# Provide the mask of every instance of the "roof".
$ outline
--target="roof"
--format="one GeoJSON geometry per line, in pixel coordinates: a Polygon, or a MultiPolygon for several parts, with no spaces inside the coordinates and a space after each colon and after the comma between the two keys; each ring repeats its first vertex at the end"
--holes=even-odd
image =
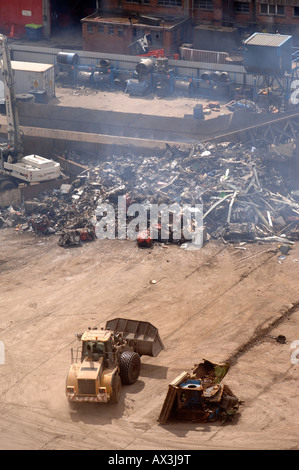
{"type": "Polygon", "coordinates": [[[203,25],[198,25],[194,27],[194,30],[204,30],[218,32],[229,33],[238,31],[238,28],[234,27],[219,26],[209,25],[201,24],[203,25]]]}
{"type": "Polygon", "coordinates": [[[244,41],[244,44],[249,45],[263,46],[274,47],[279,47],[287,41],[293,37],[291,36],[277,34],[261,33],[255,33],[250,37],[244,41]]]}
{"type": "Polygon", "coordinates": [[[91,329],[93,330],[88,330],[84,332],[81,339],[83,340],[81,341],[99,341],[103,342],[108,341],[111,335],[111,331],[105,330],[100,330],[102,329],[96,330],[98,329],[91,329]]]}
{"type": "Polygon", "coordinates": [[[96,12],[86,17],[81,19],[81,22],[85,22],[97,24],[103,23],[104,24],[109,24],[117,26],[131,26],[151,29],[160,28],[164,28],[164,29],[176,27],[179,25],[188,21],[186,18],[173,18],[171,19],[159,17],[155,18],[156,24],[147,23],[146,21],[142,21],[143,17],[141,16],[139,19],[129,15],[122,15],[103,13],[100,14],[96,12]]]}
{"type": "Polygon", "coordinates": [[[50,64],[38,63],[25,62],[19,61],[11,61],[11,65],[13,70],[17,71],[17,70],[21,71],[38,72],[44,72],[52,68],[54,68],[54,65],[50,64]]]}

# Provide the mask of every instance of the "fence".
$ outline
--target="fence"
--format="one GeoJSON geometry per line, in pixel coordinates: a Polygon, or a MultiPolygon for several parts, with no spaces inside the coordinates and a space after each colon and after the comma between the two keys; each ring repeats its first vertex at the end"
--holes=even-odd
{"type": "Polygon", "coordinates": [[[206,62],[216,64],[226,64],[226,58],[229,57],[229,53],[210,51],[193,49],[191,48],[181,47],[183,48],[180,48],[181,55],[181,59],[184,60],[200,62],[206,62]]]}

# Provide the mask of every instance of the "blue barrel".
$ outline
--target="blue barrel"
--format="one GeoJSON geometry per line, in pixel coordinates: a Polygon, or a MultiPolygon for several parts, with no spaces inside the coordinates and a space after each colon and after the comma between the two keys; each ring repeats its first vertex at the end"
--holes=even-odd
{"type": "Polygon", "coordinates": [[[127,86],[126,91],[127,91],[129,95],[133,95],[142,96],[146,94],[149,90],[149,82],[148,80],[140,81],[137,79],[129,79],[127,82],[127,86]]]}
{"type": "Polygon", "coordinates": [[[57,62],[58,64],[71,65],[78,65],[79,61],[79,56],[75,53],[59,52],[57,55],[57,62]]]}
{"type": "Polygon", "coordinates": [[[207,71],[202,73],[201,72],[200,79],[206,81],[210,80],[210,77],[211,73],[207,71]]]}
{"type": "Polygon", "coordinates": [[[204,119],[203,109],[203,105],[201,104],[196,104],[194,108],[193,109],[193,117],[196,119],[204,119]]]}

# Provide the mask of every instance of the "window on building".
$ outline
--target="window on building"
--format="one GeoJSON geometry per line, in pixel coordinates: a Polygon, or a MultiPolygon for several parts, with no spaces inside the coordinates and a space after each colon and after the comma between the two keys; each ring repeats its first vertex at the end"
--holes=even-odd
{"type": "Polygon", "coordinates": [[[113,35],[114,33],[114,26],[110,25],[108,25],[108,34],[113,35]]]}
{"type": "Polygon", "coordinates": [[[163,47],[163,32],[161,31],[151,31],[150,33],[149,40],[149,44],[150,44],[154,47],[160,48],[163,47]]]}
{"type": "Polygon", "coordinates": [[[284,14],[284,6],[282,5],[275,5],[261,4],[260,7],[260,12],[261,14],[272,15],[278,15],[283,16],[284,14]]]}
{"type": "Polygon", "coordinates": [[[247,2],[234,2],[234,11],[237,13],[249,13],[250,9],[250,4],[247,2]]]}
{"type": "Polygon", "coordinates": [[[213,0],[195,0],[194,3],[194,7],[199,9],[206,10],[213,10],[213,0]]]}
{"type": "Polygon", "coordinates": [[[163,6],[182,6],[182,0],[158,0],[158,5],[163,6]]]}
{"type": "Polygon", "coordinates": [[[122,28],[118,28],[117,34],[119,37],[123,37],[124,35],[124,29],[122,28]]]}
{"type": "Polygon", "coordinates": [[[295,17],[299,17],[299,7],[294,7],[294,15],[295,17]]]}
{"type": "Polygon", "coordinates": [[[89,33],[93,33],[93,25],[91,24],[87,24],[87,32],[89,33]]]}
{"type": "Polygon", "coordinates": [[[98,27],[98,31],[99,33],[103,33],[104,31],[104,25],[99,25],[98,27]]]}

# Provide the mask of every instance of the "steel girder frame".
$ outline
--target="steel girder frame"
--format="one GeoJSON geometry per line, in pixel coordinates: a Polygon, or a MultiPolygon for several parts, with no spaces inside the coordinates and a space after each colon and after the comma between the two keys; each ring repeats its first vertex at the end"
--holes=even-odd
{"type": "Polygon", "coordinates": [[[294,142],[298,141],[299,134],[299,115],[295,114],[297,115],[292,116],[284,117],[278,119],[271,122],[264,123],[259,123],[259,125],[253,126],[243,130],[242,134],[243,134],[242,138],[247,142],[253,145],[265,146],[276,145],[293,141],[294,142]]]}

